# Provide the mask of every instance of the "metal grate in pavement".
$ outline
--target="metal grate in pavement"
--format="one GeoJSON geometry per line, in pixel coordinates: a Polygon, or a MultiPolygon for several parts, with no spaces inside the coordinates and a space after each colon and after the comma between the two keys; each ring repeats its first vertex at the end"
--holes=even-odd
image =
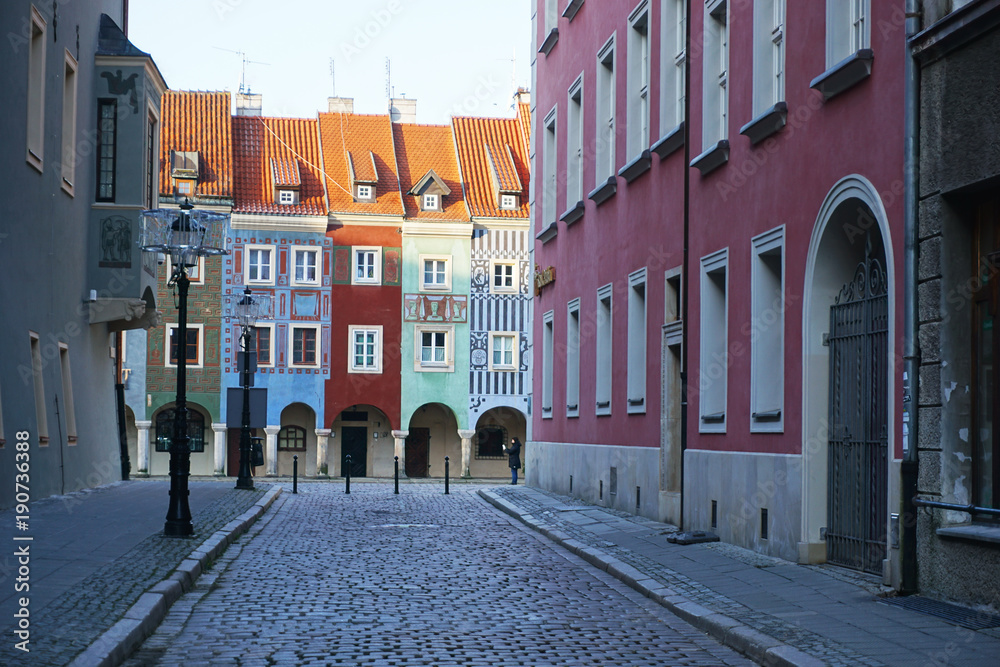
{"type": "Polygon", "coordinates": [[[877,601],[887,604],[938,617],[965,628],[973,630],[979,630],[1000,627],[1000,615],[975,610],[944,602],[915,595],[910,596],[882,598],[877,601]]]}

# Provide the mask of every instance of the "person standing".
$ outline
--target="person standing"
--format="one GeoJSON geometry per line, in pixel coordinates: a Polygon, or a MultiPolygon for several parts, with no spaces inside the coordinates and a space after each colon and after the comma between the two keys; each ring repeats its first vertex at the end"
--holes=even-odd
{"type": "Polygon", "coordinates": [[[521,467],[521,463],[519,454],[521,449],[521,443],[517,437],[513,437],[509,447],[504,446],[503,450],[507,453],[509,466],[511,470],[512,479],[511,484],[516,486],[518,474],[517,472],[521,467]]]}

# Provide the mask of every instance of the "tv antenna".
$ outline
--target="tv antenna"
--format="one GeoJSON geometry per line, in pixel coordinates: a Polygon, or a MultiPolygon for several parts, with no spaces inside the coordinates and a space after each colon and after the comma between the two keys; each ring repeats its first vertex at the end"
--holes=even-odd
{"type": "Polygon", "coordinates": [[[332,85],[333,91],[332,96],[336,97],[335,69],[335,60],[331,57],[329,60],[329,70],[331,77],[332,81],[332,85]]]}
{"type": "Polygon", "coordinates": [[[386,95],[389,100],[391,105],[392,94],[391,79],[391,62],[389,57],[386,57],[385,61],[386,85],[386,95]]]}
{"type": "Polygon", "coordinates": [[[241,74],[239,93],[245,93],[249,94],[249,89],[245,84],[246,65],[250,64],[258,64],[268,66],[271,64],[269,63],[258,61],[250,60],[245,52],[241,50],[235,50],[214,46],[212,47],[216,49],[225,51],[239,55],[242,61],[241,74]]]}

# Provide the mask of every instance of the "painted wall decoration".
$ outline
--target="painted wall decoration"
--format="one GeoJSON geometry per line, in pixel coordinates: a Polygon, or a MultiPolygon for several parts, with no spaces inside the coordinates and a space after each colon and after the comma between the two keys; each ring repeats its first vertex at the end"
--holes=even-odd
{"type": "Polygon", "coordinates": [[[99,266],[110,268],[131,268],[132,235],[131,222],[128,218],[118,215],[114,215],[100,220],[101,232],[100,238],[101,250],[99,266]]]}
{"type": "Polygon", "coordinates": [[[449,322],[462,323],[467,322],[468,312],[468,295],[445,295],[405,294],[404,299],[404,321],[413,322],[449,322]]]}

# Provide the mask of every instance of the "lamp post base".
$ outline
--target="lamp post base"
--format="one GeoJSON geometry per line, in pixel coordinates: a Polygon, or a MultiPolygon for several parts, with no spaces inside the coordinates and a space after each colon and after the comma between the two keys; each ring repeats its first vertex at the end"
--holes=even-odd
{"type": "Polygon", "coordinates": [[[246,479],[238,477],[237,480],[236,487],[234,488],[241,489],[254,489],[254,483],[252,478],[246,479]]]}
{"type": "Polygon", "coordinates": [[[164,531],[164,536],[173,536],[182,537],[191,536],[193,533],[193,526],[191,522],[182,520],[172,521],[169,520],[165,522],[164,531]]]}

